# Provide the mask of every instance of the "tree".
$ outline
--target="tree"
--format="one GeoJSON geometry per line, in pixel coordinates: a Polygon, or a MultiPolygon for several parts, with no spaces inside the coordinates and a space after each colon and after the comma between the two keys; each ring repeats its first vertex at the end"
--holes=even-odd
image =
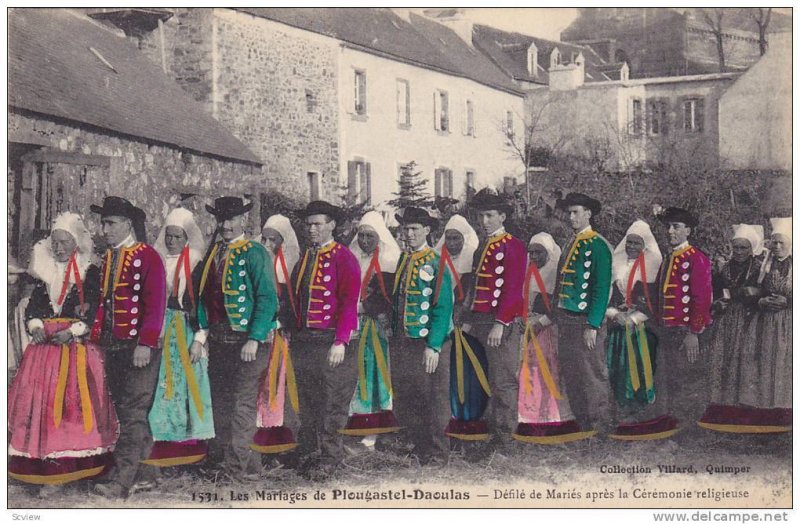
{"type": "Polygon", "coordinates": [[[726,11],[722,8],[714,8],[712,9],[702,9],[704,19],[708,27],[714,35],[716,42],[720,73],[725,72],[725,55],[723,43],[723,38],[724,34],[723,29],[723,19],[726,11]]]}
{"type": "Polygon", "coordinates": [[[758,27],[760,56],[762,56],[766,53],[767,45],[766,33],[770,22],[771,16],[772,8],[755,8],[751,9],[748,9],[749,14],[758,27]]]}
{"type": "Polygon", "coordinates": [[[396,197],[386,202],[394,208],[400,209],[411,206],[425,208],[430,208],[434,205],[434,200],[428,192],[427,189],[428,180],[422,177],[422,172],[416,170],[416,163],[412,161],[401,166],[398,181],[399,191],[391,193],[396,197]]]}

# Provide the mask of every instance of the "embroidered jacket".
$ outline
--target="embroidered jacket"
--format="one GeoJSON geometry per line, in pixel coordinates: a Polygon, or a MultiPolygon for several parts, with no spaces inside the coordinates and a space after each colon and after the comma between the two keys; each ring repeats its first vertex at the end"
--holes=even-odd
{"type": "Polygon", "coordinates": [[[393,324],[395,335],[399,334],[400,328],[405,336],[416,339],[424,338],[428,347],[438,352],[452,329],[453,297],[450,273],[446,269],[440,272],[440,257],[432,248],[428,247],[419,251],[411,253],[405,252],[401,255],[395,275],[393,290],[394,304],[393,324]],[[439,292],[436,302],[433,301],[438,286],[439,292]]]}
{"type": "Polygon", "coordinates": [[[593,229],[577,234],[568,250],[565,250],[560,263],[558,291],[558,307],[568,312],[586,315],[588,324],[595,328],[599,328],[603,321],[609,300],[612,275],[611,268],[612,257],[608,242],[593,229]]]}
{"type": "Polygon", "coordinates": [[[155,348],[162,329],[166,305],[166,278],[163,263],[158,253],[149,245],[138,242],[128,247],[119,248],[119,255],[116,269],[111,267],[113,253],[112,249],[107,249],[101,272],[103,283],[100,301],[91,335],[92,341],[99,342],[106,317],[111,316],[112,337],[116,340],[135,340],[139,344],[155,348]]]}
{"type": "Polygon", "coordinates": [[[658,288],[658,300],[661,323],[667,327],[688,327],[691,332],[699,334],[711,324],[712,285],[711,278],[711,264],[707,256],[695,247],[688,245],[666,256],[659,271],[658,288]]]}
{"type": "Polygon", "coordinates": [[[525,308],[523,293],[524,282],[527,263],[527,251],[523,243],[508,233],[504,232],[487,239],[482,250],[473,267],[474,285],[471,311],[477,313],[489,313],[495,316],[495,320],[505,325],[510,324],[516,318],[522,316],[525,308]]]}
{"type": "Polygon", "coordinates": [[[311,250],[306,250],[300,263],[296,265],[293,274],[292,283],[300,303],[301,324],[303,328],[319,330],[335,330],[335,342],[347,344],[358,325],[357,309],[360,289],[360,269],[357,259],[346,246],[333,241],[319,249],[314,257],[311,250]]]}
{"type": "Polygon", "coordinates": [[[270,256],[262,245],[247,239],[243,239],[227,245],[227,252],[218,268],[216,260],[217,251],[226,248],[225,242],[217,242],[201,265],[203,269],[200,279],[197,318],[199,327],[205,331],[212,323],[227,322],[233,331],[249,333],[247,338],[261,342],[265,341],[269,332],[276,327],[278,303],[270,256]]]}

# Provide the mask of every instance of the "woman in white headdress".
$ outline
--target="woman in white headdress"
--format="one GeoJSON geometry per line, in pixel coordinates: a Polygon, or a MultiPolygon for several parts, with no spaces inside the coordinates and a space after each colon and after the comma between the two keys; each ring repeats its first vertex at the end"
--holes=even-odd
{"type": "Polygon", "coordinates": [[[628,229],[625,236],[616,247],[612,255],[612,292],[606,315],[609,325],[606,349],[610,383],[619,414],[620,424],[610,437],[622,440],[648,440],[668,437],[675,432],[671,420],[656,415],[654,402],[657,394],[657,385],[654,381],[656,367],[657,337],[648,325],[648,320],[654,315],[655,283],[662,260],[662,254],[648,224],[638,219],[628,229]]]}
{"type": "Polygon", "coordinates": [[[771,251],[759,277],[761,284],[761,297],[758,302],[759,311],[750,324],[745,347],[748,351],[749,364],[744,371],[742,381],[745,385],[740,395],[741,404],[749,408],[747,430],[762,432],[781,432],[790,431],[792,427],[792,274],[792,218],[771,218],[772,234],[770,240],[771,251]]]}
{"type": "MultiPolygon", "coordinates": [[[[474,254],[480,244],[477,234],[464,217],[456,214],[449,219],[444,228],[444,232],[434,248],[436,252],[440,254],[442,263],[447,265],[454,274],[452,281],[455,294],[455,303],[463,305],[464,295],[464,289],[469,289],[471,283],[464,280],[471,279],[474,254]]],[[[459,316],[457,306],[454,316],[457,325],[459,316]]]]}
{"type": "Polygon", "coordinates": [[[259,388],[257,403],[257,431],[252,449],[265,454],[281,453],[295,448],[297,444],[294,434],[287,423],[286,396],[288,392],[291,407],[297,412],[299,408],[299,403],[294,372],[289,351],[289,332],[299,321],[298,303],[294,296],[291,281],[291,275],[299,257],[299,245],[296,234],[289,219],[284,215],[276,214],[269,217],[262,228],[260,241],[272,258],[272,269],[279,301],[278,320],[279,326],[271,340],[269,360],[265,376],[265,384],[259,388]]]}
{"type": "MultiPolygon", "coordinates": [[[[348,435],[367,436],[396,431],[400,428],[392,411],[393,397],[388,342],[388,327],[391,310],[392,298],[389,293],[401,252],[400,247],[386,226],[382,215],[371,210],[363,216],[357,227],[357,235],[350,245],[351,252],[357,257],[361,270],[361,292],[358,306],[359,318],[359,331],[357,344],[359,377],[350,406],[350,415],[343,433],[348,435]]],[[[375,439],[365,439],[363,444],[370,446],[375,439]]]]}
{"type": "Polygon", "coordinates": [[[523,291],[527,306],[524,316],[525,325],[522,360],[519,376],[518,407],[518,425],[513,438],[525,442],[543,444],[554,444],[578,440],[591,436],[595,432],[581,432],[573,414],[565,390],[560,381],[558,354],[558,330],[552,319],[554,305],[553,298],[561,250],[549,233],[540,232],[534,235],[528,243],[529,263],[523,291]]]}
{"type": "Polygon", "coordinates": [[[80,216],[73,213],[64,213],[55,219],[50,237],[39,242],[34,247],[28,273],[37,280],[26,309],[26,318],[30,341],[8,393],[9,475],[22,482],[53,486],[100,475],[111,463],[111,452],[119,433],[119,426],[105,379],[101,349],[88,340],[89,328],[93,323],[100,295],[100,272],[91,262],[92,239],[80,216]]]}
{"type": "Polygon", "coordinates": [[[208,355],[201,343],[194,344],[194,332],[198,327],[196,323],[196,292],[192,276],[194,269],[202,258],[205,247],[204,238],[190,210],[177,207],[169,213],[154,245],[164,263],[166,274],[167,303],[163,333],[163,349],[156,391],[149,415],[149,422],[154,442],[149,458],[143,462],[157,466],[171,466],[198,462],[206,456],[208,440],[215,436],[208,373],[208,355]]]}
{"type": "Polygon", "coordinates": [[[710,346],[710,373],[711,401],[700,421],[700,426],[719,431],[739,431],[748,425],[747,409],[741,406],[741,392],[752,386],[743,380],[743,370],[753,364],[745,356],[753,353],[746,348],[747,341],[746,337],[751,321],[758,310],[758,302],[760,293],[758,279],[762,262],[763,240],[763,226],[739,224],[734,226],[731,242],[732,256],[715,276],[715,287],[718,291],[713,307],[714,316],[713,335],[710,346]]]}

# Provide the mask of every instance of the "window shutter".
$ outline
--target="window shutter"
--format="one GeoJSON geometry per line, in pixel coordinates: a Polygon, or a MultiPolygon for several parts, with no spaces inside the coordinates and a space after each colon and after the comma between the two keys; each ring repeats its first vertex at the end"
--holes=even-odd
{"type": "Polygon", "coordinates": [[[473,100],[472,109],[472,135],[473,137],[477,137],[477,111],[475,102],[473,100]]]}
{"type": "Polygon", "coordinates": [[[440,169],[435,169],[434,192],[436,197],[442,197],[442,173],[440,169]]]}
{"type": "Polygon", "coordinates": [[[402,98],[401,93],[402,87],[402,83],[399,79],[396,83],[396,98],[397,104],[396,113],[397,123],[400,124],[404,123],[401,117],[402,105],[402,98]]]}
{"type": "Polygon", "coordinates": [[[697,132],[704,132],[704,99],[696,99],[695,120],[695,125],[697,132]]]}
{"type": "Polygon", "coordinates": [[[366,114],[367,110],[366,99],[366,73],[362,71],[359,75],[359,102],[362,109],[360,114],[366,114]]]}
{"type": "Polygon", "coordinates": [[[348,161],[347,167],[348,177],[348,183],[347,190],[348,200],[351,202],[355,201],[357,194],[357,175],[358,163],[354,161],[348,161]]]}
{"type": "Polygon", "coordinates": [[[468,135],[469,131],[469,100],[466,100],[464,106],[464,110],[462,122],[462,135],[468,135]]]}
{"type": "Polygon", "coordinates": [[[453,177],[452,170],[448,169],[444,171],[445,181],[445,185],[444,192],[445,196],[452,198],[453,196],[453,177]]]}
{"type": "Polygon", "coordinates": [[[681,103],[683,104],[683,109],[682,113],[683,117],[683,127],[684,131],[691,131],[691,115],[692,107],[691,109],[692,101],[690,100],[685,100],[681,103]]]}
{"type": "Polygon", "coordinates": [[[449,107],[448,94],[445,92],[443,92],[441,97],[442,121],[442,130],[449,131],[449,107]]]}
{"type": "Polygon", "coordinates": [[[404,107],[405,114],[405,124],[410,125],[411,123],[410,118],[411,114],[410,97],[410,82],[406,81],[404,84],[405,94],[405,109],[404,107]]]}
{"type": "Polygon", "coordinates": [[[362,175],[361,186],[361,202],[371,203],[371,197],[372,193],[371,188],[371,163],[365,163],[362,175]]]}
{"type": "Polygon", "coordinates": [[[434,127],[435,130],[440,130],[440,95],[438,91],[435,91],[433,95],[434,103],[433,105],[434,127]]]}

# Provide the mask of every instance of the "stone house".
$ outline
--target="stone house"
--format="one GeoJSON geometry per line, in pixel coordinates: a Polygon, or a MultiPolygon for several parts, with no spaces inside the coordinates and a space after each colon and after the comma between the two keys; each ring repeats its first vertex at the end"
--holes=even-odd
{"type": "Polygon", "coordinates": [[[111,194],[126,197],[144,209],[148,217],[148,236],[152,241],[170,207],[180,204],[196,209],[207,234],[211,232],[211,220],[201,204],[224,193],[256,193],[262,185],[260,159],[212,117],[121,34],[77,12],[61,9],[16,9],[9,12],[8,123],[8,243],[11,253],[26,262],[31,244],[46,231],[56,214],[69,210],[84,214],[88,225],[96,234],[99,222],[89,211],[89,205],[111,194]]]}
{"type": "MultiPolygon", "coordinates": [[[[288,8],[188,9],[170,9],[170,17],[151,29],[126,30],[139,47],[262,160],[265,178],[271,186],[300,200],[321,198],[333,201],[368,202],[379,207],[397,191],[400,166],[413,160],[426,177],[430,194],[463,198],[469,187],[494,186],[525,171],[522,163],[511,149],[508,136],[523,130],[523,93],[499,67],[473,46],[471,25],[448,25],[406,10],[374,9],[298,9],[288,8]]],[[[91,15],[122,27],[122,15],[104,9],[91,15]]]]}

